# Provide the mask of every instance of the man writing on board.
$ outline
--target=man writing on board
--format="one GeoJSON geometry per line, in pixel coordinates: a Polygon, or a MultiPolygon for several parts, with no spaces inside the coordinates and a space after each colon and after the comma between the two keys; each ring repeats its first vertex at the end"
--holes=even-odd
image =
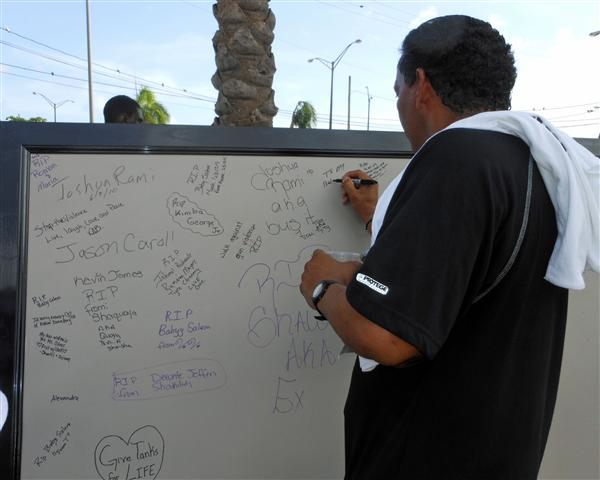
{"type": "Polygon", "coordinates": [[[305,267],[300,288],[308,304],[328,320],[341,339],[358,354],[345,407],[346,479],[520,479],[536,479],[546,443],[557,392],[566,321],[568,288],[584,288],[582,272],[587,264],[597,271],[600,263],[598,201],[598,159],[540,117],[508,111],[516,73],[512,51],[502,36],[486,22],[459,15],[432,19],[409,33],[404,41],[395,84],[400,121],[415,153],[408,167],[385,191],[372,212],[377,195],[376,186],[355,187],[351,177],[367,178],[363,171],[348,172],[341,185],[345,196],[373,234],[372,246],[362,264],[338,262],[318,249],[305,267]]]}

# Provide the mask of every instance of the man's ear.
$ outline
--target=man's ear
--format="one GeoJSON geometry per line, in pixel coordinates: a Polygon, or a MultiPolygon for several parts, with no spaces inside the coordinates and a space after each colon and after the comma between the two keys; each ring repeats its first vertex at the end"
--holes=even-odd
{"type": "Polygon", "coordinates": [[[416,69],[416,78],[415,83],[417,87],[416,92],[416,105],[417,109],[429,106],[434,97],[438,96],[437,95],[430,82],[423,68],[420,67],[416,69]]]}

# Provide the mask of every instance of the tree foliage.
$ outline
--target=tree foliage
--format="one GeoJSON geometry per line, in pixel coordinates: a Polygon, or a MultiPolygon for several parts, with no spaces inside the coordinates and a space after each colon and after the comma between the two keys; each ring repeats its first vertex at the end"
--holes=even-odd
{"type": "Polygon", "coordinates": [[[25,118],[17,114],[18,115],[13,115],[6,117],[7,122],[8,121],[14,121],[29,122],[40,123],[45,122],[48,120],[47,119],[37,116],[39,117],[32,117],[28,119],[25,118]]]}
{"type": "Polygon", "coordinates": [[[142,87],[139,92],[136,99],[141,108],[145,122],[151,124],[167,124],[170,120],[170,116],[166,108],[161,103],[157,101],[154,93],[148,87],[142,87]]]}
{"type": "Polygon", "coordinates": [[[290,128],[312,128],[316,126],[317,122],[317,114],[315,109],[312,104],[306,101],[299,101],[296,106],[293,112],[291,121],[290,128]]]}

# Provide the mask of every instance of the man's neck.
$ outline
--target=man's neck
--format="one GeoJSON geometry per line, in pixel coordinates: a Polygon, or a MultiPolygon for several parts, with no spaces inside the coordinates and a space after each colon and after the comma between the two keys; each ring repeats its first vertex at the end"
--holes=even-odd
{"type": "Polygon", "coordinates": [[[453,123],[463,118],[465,118],[472,115],[460,115],[453,112],[446,107],[441,108],[430,111],[424,120],[424,128],[420,137],[413,140],[415,140],[412,146],[415,152],[431,137],[453,123]]]}

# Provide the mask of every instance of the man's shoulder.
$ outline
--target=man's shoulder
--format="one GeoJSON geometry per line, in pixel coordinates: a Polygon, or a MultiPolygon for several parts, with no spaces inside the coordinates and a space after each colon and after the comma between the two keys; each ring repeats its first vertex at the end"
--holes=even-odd
{"type": "Polygon", "coordinates": [[[422,163],[429,163],[437,168],[485,168],[511,168],[522,163],[522,159],[527,159],[529,155],[529,148],[519,137],[503,133],[487,130],[464,128],[449,128],[441,131],[431,137],[415,156],[415,164],[422,163]]]}
{"type": "Polygon", "coordinates": [[[499,150],[503,151],[507,150],[520,151],[529,151],[525,142],[517,136],[491,130],[468,128],[447,128],[432,136],[422,149],[458,151],[464,154],[485,153],[491,156],[499,150]]]}

